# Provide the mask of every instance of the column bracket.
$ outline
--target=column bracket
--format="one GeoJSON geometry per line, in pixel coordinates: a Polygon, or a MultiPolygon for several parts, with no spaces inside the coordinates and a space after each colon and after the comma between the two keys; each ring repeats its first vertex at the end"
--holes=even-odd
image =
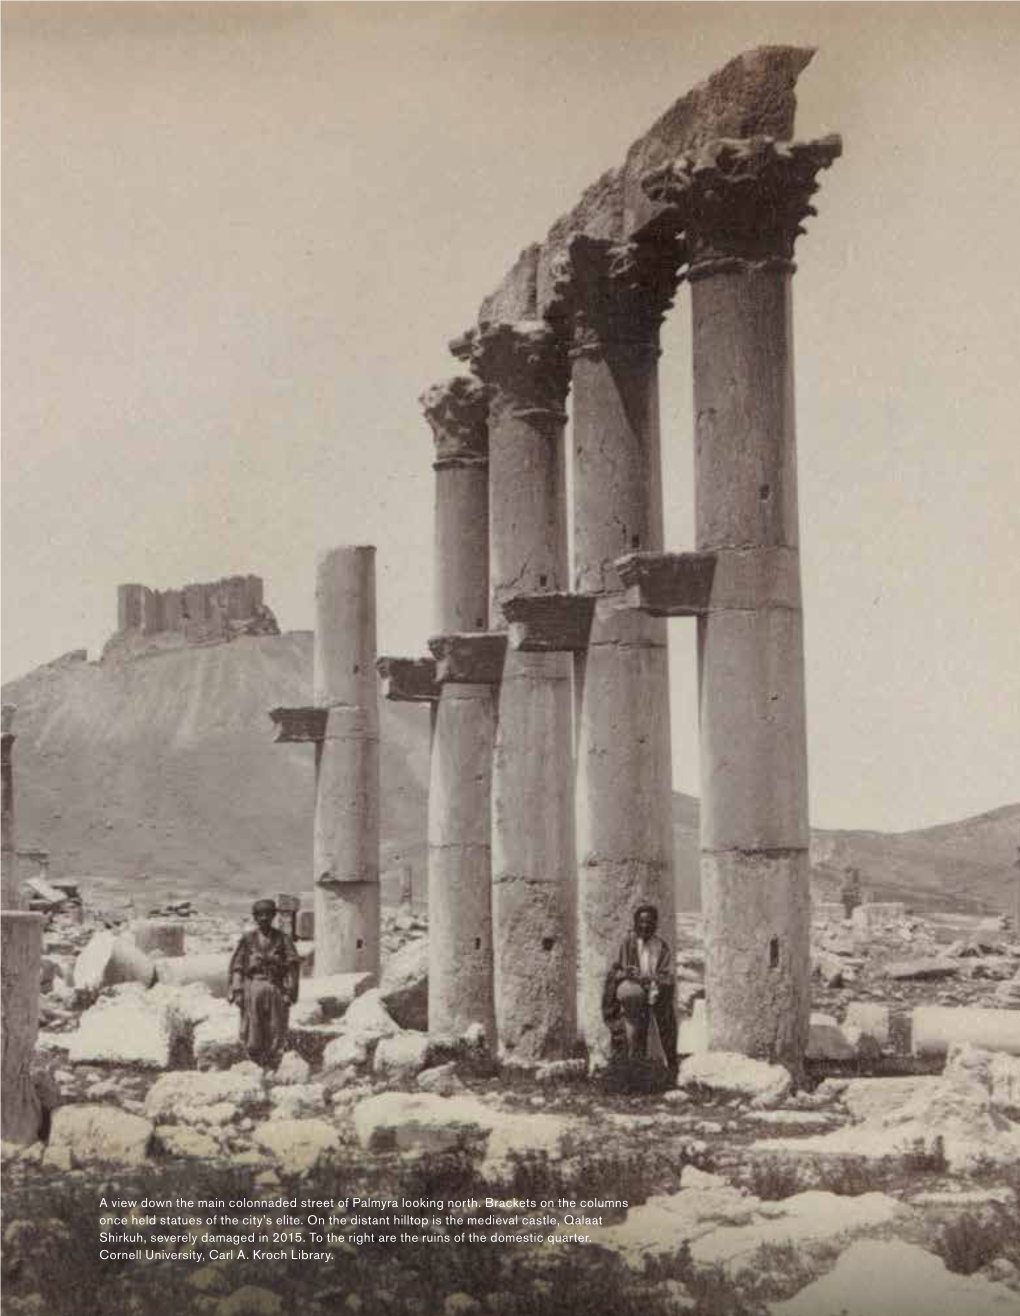
{"type": "Polygon", "coordinates": [[[417,658],[382,656],[377,660],[376,668],[380,678],[382,696],[391,702],[432,703],[438,700],[440,692],[436,677],[436,662],[434,658],[424,657],[417,658]]]}
{"type": "Polygon", "coordinates": [[[510,648],[523,652],[584,652],[587,648],[597,597],[593,594],[557,593],[516,595],[503,601],[502,607],[509,624],[510,648]]]}
{"type": "Polygon", "coordinates": [[[501,681],[507,645],[507,632],[463,632],[435,636],[428,641],[428,646],[436,661],[436,682],[440,685],[451,683],[498,685],[501,681]]]}
{"type": "Polygon", "coordinates": [[[702,615],[709,610],[717,556],[711,552],[692,552],[670,553],[643,552],[629,554],[616,560],[614,565],[625,588],[625,603],[628,608],[640,610],[657,617],[685,617],[702,615]]]}

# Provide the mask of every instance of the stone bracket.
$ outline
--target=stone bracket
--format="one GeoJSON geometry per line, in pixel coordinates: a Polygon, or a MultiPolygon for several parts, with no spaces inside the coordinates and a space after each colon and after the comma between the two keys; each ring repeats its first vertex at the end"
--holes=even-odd
{"type": "Polygon", "coordinates": [[[716,565],[716,554],[708,552],[657,553],[631,553],[616,560],[614,565],[625,588],[626,606],[659,617],[682,617],[702,615],[709,610],[716,565]]]}
{"type": "Polygon", "coordinates": [[[324,707],[281,708],[270,709],[269,716],[278,729],[273,743],[318,743],[324,741],[329,709],[324,707]]]}
{"type": "Polygon", "coordinates": [[[544,593],[516,595],[504,601],[501,608],[509,622],[510,648],[524,652],[584,652],[587,648],[597,600],[594,594],[544,593]]]}
{"type": "Polygon", "coordinates": [[[380,676],[383,698],[396,702],[431,703],[438,700],[440,691],[436,676],[436,661],[432,657],[412,658],[384,656],[377,659],[376,668],[380,676]]]}
{"type": "Polygon", "coordinates": [[[498,685],[501,680],[508,639],[507,632],[466,632],[435,636],[428,641],[428,646],[436,661],[436,680],[438,684],[453,683],[498,685]]]}

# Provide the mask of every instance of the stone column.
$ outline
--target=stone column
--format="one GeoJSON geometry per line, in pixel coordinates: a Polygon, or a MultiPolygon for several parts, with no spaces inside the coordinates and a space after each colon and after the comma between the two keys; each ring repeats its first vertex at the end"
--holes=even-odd
{"type": "Polygon", "coordinates": [[[800,146],[760,139],[715,142],[676,161],[649,183],[649,191],[673,202],[689,248],[693,322],[697,549],[715,554],[711,605],[698,621],[701,767],[701,844],[709,1046],[800,1066],[809,1028],[809,839],[803,640],[799,565],[791,311],[792,253],[801,220],[809,213],[816,172],[839,154],[838,138],[800,146]]]}
{"type": "Polygon", "coordinates": [[[579,664],[576,807],[582,1030],[596,1064],[605,1056],[609,1038],[599,1009],[605,971],[639,904],[648,901],[658,906],[660,933],[673,944],[675,935],[669,694],[666,622],[626,609],[614,560],[631,551],[658,551],[663,547],[658,388],[659,325],[675,290],[679,248],[670,242],[613,246],[609,242],[580,236],[571,243],[566,304],[573,317],[574,557],[575,590],[598,596],[586,655],[579,664]]]}
{"type": "MultiPolygon", "coordinates": [[[[474,1022],[482,1023],[492,1049],[497,1041],[493,989],[493,938],[490,896],[491,872],[490,797],[495,711],[492,687],[487,684],[444,681],[433,722],[428,812],[429,1032],[436,1035],[459,1035],[474,1022]]],[[[488,392],[480,383],[465,376],[434,386],[420,399],[435,439],[435,627],[442,634],[485,631],[488,619],[488,392]]]]}
{"type": "Polygon", "coordinates": [[[2,708],[2,733],[0,737],[0,773],[2,777],[2,812],[0,816],[2,851],[0,855],[0,866],[2,870],[2,908],[12,910],[19,907],[20,893],[17,872],[17,861],[14,816],[14,790],[12,757],[14,740],[13,724],[16,706],[4,704],[2,708]]]}
{"type": "Polygon", "coordinates": [[[314,704],[327,710],[323,739],[316,744],[316,796],[314,826],[315,962],[316,975],[361,971],[379,973],[379,744],[376,663],[375,547],[343,546],[325,552],[318,561],[316,588],[316,627],[314,637],[314,704]]]}
{"type": "MultiPolygon", "coordinates": [[[[499,690],[497,728],[493,767],[492,900],[497,939],[495,955],[496,1012],[501,1052],[521,1060],[567,1056],[576,1041],[576,910],[573,802],[572,661],[569,653],[525,653],[507,649],[499,690]]],[[[568,588],[564,434],[569,370],[566,339],[540,320],[488,326],[471,335],[471,365],[493,392],[489,416],[491,625],[495,631],[508,628],[501,604],[514,595],[558,592],[568,588]]]]}
{"type": "Polygon", "coordinates": [[[4,1142],[31,1143],[40,1135],[41,1104],[30,1074],[30,1066],[38,1031],[40,974],[43,916],[33,913],[4,910],[0,914],[0,962],[2,966],[2,990],[0,994],[0,1053],[2,1057],[2,1101],[0,1137],[4,1142]]]}

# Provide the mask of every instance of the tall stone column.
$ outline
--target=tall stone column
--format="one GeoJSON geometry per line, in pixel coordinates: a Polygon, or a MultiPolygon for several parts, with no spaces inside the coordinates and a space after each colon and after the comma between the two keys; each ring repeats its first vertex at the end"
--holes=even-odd
{"type": "Polygon", "coordinates": [[[325,725],[316,746],[316,796],[314,826],[315,960],[317,975],[361,971],[379,973],[379,742],[376,656],[375,547],[342,546],[323,553],[317,565],[314,649],[314,702],[326,712],[325,725]]]}
{"type": "MultiPolygon", "coordinates": [[[[492,901],[496,932],[495,967],[496,1012],[501,1052],[526,1061],[567,1055],[576,1041],[576,912],[573,800],[572,661],[569,653],[525,653],[507,649],[500,685],[492,786],[492,901]]],[[[495,631],[508,628],[502,602],[518,594],[554,593],[568,588],[564,434],[569,370],[566,339],[541,320],[484,327],[471,336],[471,367],[493,389],[489,416],[491,625],[495,631]]]]}
{"type": "Polygon", "coordinates": [[[0,1129],[0,1139],[16,1143],[32,1143],[40,1134],[41,1104],[30,1074],[30,1066],[38,1031],[40,974],[43,918],[39,914],[4,909],[0,914],[0,963],[2,967],[2,988],[0,994],[0,1051],[2,1055],[0,1129]]]}
{"type": "Polygon", "coordinates": [[[640,902],[658,906],[660,931],[672,943],[676,931],[671,813],[671,757],[666,622],[625,609],[615,559],[631,551],[662,549],[662,512],[658,386],[659,326],[675,290],[679,248],[670,242],[614,246],[606,241],[580,236],[571,242],[566,306],[572,313],[574,562],[575,590],[597,596],[587,652],[579,664],[576,806],[582,1031],[596,1063],[606,1055],[609,1038],[601,1017],[601,992],[607,967],[640,902]]]}
{"type": "MultiPolygon", "coordinates": [[[[444,680],[433,721],[428,816],[429,983],[428,1026],[433,1035],[459,1035],[472,1023],[481,1022],[492,1049],[497,1043],[493,986],[493,932],[490,895],[491,875],[490,799],[495,710],[492,686],[487,683],[444,680]]],[[[435,627],[442,634],[484,632],[488,622],[488,391],[466,375],[433,387],[420,399],[435,439],[435,627]]]]}
{"type": "Polygon", "coordinates": [[[803,637],[799,564],[791,307],[793,245],[817,185],[814,176],[840,153],[838,137],[801,146],[761,138],[715,142],[676,161],[647,184],[652,195],[673,202],[689,248],[693,322],[697,549],[715,555],[711,603],[698,621],[700,709],[702,882],[706,953],[706,995],[710,1047],[800,1065],[809,1028],[809,838],[803,637]]]}
{"type": "Polygon", "coordinates": [[[16,710],[15,706],[4,704],[2,708],[2,733],[0,737],[0,771],[2,783],[2,812],[0,816],[0,840],[2,844],[0,856],[0,867],[2,871],[2,909],[18,909],[20,894],[18,879],[14,812],[13,747],[16,737],[13,730],[13,723],[16,710]]]}

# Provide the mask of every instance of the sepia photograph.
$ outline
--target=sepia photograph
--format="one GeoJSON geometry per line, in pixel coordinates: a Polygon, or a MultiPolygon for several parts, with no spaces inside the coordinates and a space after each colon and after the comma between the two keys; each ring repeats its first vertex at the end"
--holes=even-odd
{"type": "Polygon", "coordinates": [[[1020,392],[1018,7],[1015,3],[495,0],[2,0],[2,1282],[8,1316],[1020,1316],[1020,392]]]}

